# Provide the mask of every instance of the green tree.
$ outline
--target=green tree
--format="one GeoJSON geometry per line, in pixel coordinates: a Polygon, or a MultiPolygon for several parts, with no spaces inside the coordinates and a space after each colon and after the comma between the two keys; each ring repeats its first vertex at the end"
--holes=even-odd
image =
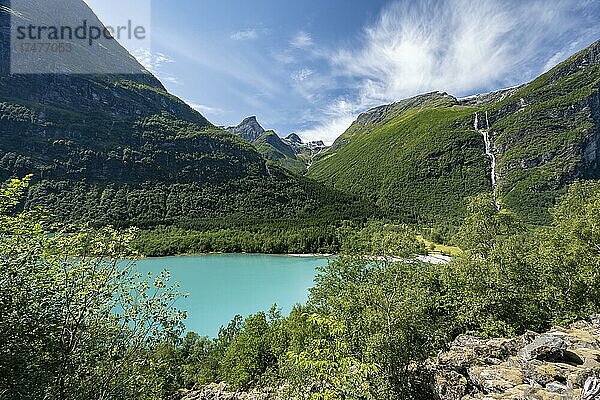
{"type": "Polygon", "coordinates": [[[493,198],[490,194],[484,193],[469,199],[467,216],[463,222],[456,236],[455,240],[461,248],[479,256],[484,257],[489,254],[496,248],[497,244],[503,237],[520,232],[524,232],[525,228],[519,221],[514,213],[504,208],[498,211],[493,198]]]}
{"type": "Polygon", "coordinates": [[[295,398],[308,398],[315,400],[372,399],[372,389],[370,385],[369,377],[378,371],[377,365],[363,362],[352,353],[352,348],[346,340],[346,326],[332,316],[325,316],[318,314],[313,314],[308,317],[308,322],[316,327],[317,335],[308,344],[307,348],[303,351],[290,350],[287,354],[287,361],[285,365],[285,373],[292,385],[288,394],[295,398]]]}
{"type": "Polygon", "coordinates": [[[176,341],[182,328],[181,321],[186,316],[172,305],[180,295],[175,286],[168,286],[169,273],[163,273],[153,278],[137,273],[133,262],[125,261],[135,256],[129,248],[135,231],[120,233],[109,227],[99,230],[87,229],[72,233],[65,229],[55,229],[50,233],[43,213],[36,209],[23,212],[15,211],[28,185],[28,179],[12,180],[0,192],[0,344],[0,397],[7,399],[138,399],[155,398],[161,394],[163,381],[155,374],[156,369],[149,351],[157,345],[176,341]]]}

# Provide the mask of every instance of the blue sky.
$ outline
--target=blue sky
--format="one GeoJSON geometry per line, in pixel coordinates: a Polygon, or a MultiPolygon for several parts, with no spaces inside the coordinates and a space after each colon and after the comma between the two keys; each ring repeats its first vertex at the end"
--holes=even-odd
{"type": "MultiPolygon", "coordinates": [[[[358,114],[370,108],[421,93],[437,90],[463,96],[519,84],[530,80],[575,52],[600,38],[600,0],[556,1],[500,1],[443,0],[413,1],[352,0],[252,1],[230,0],[151,0],[151,49],[135,51],[137,58],[159,77],[168,90],[186,101],[217,125],[235,125],[246,116],[255,115],[266,129],[275,129],[282,137],[294,131],[306,140],[322,139],[330,143],[349,126],[358,114]]],[[[123,15],[123,10],[101,6],[103,0],[86,0],[105,22],[123,15]]]]}

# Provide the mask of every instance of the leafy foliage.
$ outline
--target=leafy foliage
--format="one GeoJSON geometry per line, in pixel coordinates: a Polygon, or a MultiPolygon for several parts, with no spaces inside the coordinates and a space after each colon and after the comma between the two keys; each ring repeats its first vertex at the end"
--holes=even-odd
{"type": "Polygon", "coordinates": [[[27,181],[12,180],[0,193],[0,343],[0,396],[4,399],[150,399],[161,395],[162,377],[156,374],[155,363],[146,354],[159,343],[174,343],[181,331],[183,314],[173,307],[173,301],[180,296],[175,287],[167,285],[168,273],[163,273],[153,278],[140,276],[132,263],[122,260],[133,255],[129,248],[134,232],[120,233],[110,228],[99,230],[84,230],[74,233],[58,230],[53,234],[48,233],[44,216],[37,209],[15,214],[14,210],[27,186],[27,181]]]}
{"type": "Polygon", "coordinates": [[[212,372],[193,382],[198,385],[207,383],[210,379],[224,380],[237,388],[287,385],[291,398],[336,399],[430,399],[428,371],[424,367],[426,359],[444,348],[459,334],[468,333],[483,336],[513,336],[528,330],[542,331],[555,324],[567,324],[600,311],[600,248],[598,232],[600,209],[600,182],[582,182],[574,184],[559,205],[552,210],[553,222],[549,227],[534,228],[522,223],[509,210],[497,211],[490,194],[473,197],[468,207],[469,213],[456,238],[465,250],[445,266],[420,263],[411,257],[422,248],[422,243],[409,240],[415,236],[403,227],[373,223],[353,235],[344,254],[321,270],[311,291],[308,305],[296,307],[288,317],[268,318],[262,313],[250,317],[240,324],[240,319],[233,321],[225,336],[225,330],[204,349],[214,348],[204,362],[182,357],[180,364],[203,371],[210,366],[212,372]],[[393,253],[404,257],[390,257],[393,253]]]}

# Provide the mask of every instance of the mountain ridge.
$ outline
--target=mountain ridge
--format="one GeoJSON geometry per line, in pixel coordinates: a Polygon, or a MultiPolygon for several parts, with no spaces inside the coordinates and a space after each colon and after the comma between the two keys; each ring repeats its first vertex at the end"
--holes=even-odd
{"type": "MultiPolygon", "coordinates": [[[[0,58],[5,65],[0,76],[0,180],[34,174],[25,207],[43,206],[59,221],[150,228],[162,225],[184,225],[188,227],[216,227],[287,219],[320,218],[333,223],[343,216],[334,209],[345,209],[344,203],[352,208],[354,200],[308,179],[299,177],[266,162],[250,143],[213,125],[201,114],[167,91],[158,80],[136,61],[140,74],[116,74],[88,75],[66,74],[44,75],[9,75],[6,67],[10,52],[8,37],[3,35],[0,44],[0,58]]],[[[92,10],[81,0],[50,0],[46,5],[58,13],[84,9],[93,18],[92,10]]],[[[102,47],[95,46],[96,56],[109,63],[121,61],[108,58],[117,57],[130,62],[132,56],[119,45],[117,53],[106,53],[102,47]]],[[[9,12],[0,11],[0,17],[6,23],[9,12]]]]}
{"type": "Polygon", "coordinates": [[[315,157],[320,153],[328,148],[322,141],[314,141],[306,143],[296,134],[292,133],[284,138],[280,137],[274,130],[265,130],[258,122],[256,116],[251,116],[245,118],[241,123],[235,126],[231,126],[224,129],[237,135],[250,143],[268,160],[296,174],[302,175],[306,174],[315,157]]]}
{"type": "Polygon", "coordinates": [[[481,132],[473,127],[476,113],[489,115],[490,148],[496,158],[497,197],[508,207],[515,210],[528,222],[539,224],[549,220],[548,209],[564,191],[567,185],[577,179],[598,178],[598,161],[600,108],[597,103],[600,84],[600,42],[596,42],[527,84],[459,99],[444,92],[432,92],[373,108],[361,114],[347,130],[315,162],[308,175],[341,190],[367,197],[400,218],[410,221],[460,220],[465,211],[466,197],[490,191],[490,165],[481,132]]]}

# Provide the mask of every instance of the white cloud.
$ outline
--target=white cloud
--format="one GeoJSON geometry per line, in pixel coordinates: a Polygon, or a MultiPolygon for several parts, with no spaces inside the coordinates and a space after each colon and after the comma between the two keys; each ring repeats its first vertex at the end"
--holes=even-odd
{"type": "Polygon", "coordinates": [[[138,49],[133,52],[134,57],[145,67],[151,72],[154,72],[158,69],[165,64],[172,63],[176,61],[169,56],[159,52],[153,52],[148,49],[138,49]]]}
{"type": "Polygon", "coordinates": [[[148,49],[137,49],[132,52],[132,55],[149,71],[162,81],[171,83],[178,84],[179,80],[174,76],[163,71],[163,66],[176,62],[173,58],[163,53],[157,52],[153,52],[148,49]]]}
{"type": "Polygon", "coordinates": [[[309,68],[301,68],[301,69],[294,71],[291,75],[291,79],[298,82],[303,81],[307,79],[312,75],[315,74],[313,70],[309,68]]]}
{"type": "Polygon", "coordinates": [[[213,107],[198,103],[190,101],[186,101],[187,104],[194,109],[199,112],[203,114],[208,114],[217,115],[222,114],[225,112],[221,109],[216,107],[213,107]]]}
{"type": "Polygon", "coordinates": [[[330,144],[342,133],[350,126],[355,119],[358,112],[357,105],[343,98],[337,98],[320,111],[323,116],[322,121],[318,123],[313,127],[301,130],[297,133],[303,140],[308,141],[323,140],[326,144],[330,144]]]}
{"type": "Polygon", "coordinates": [[[508,68],[513,68],[519,60],[518,53],[506,39],[520,22],[496,2],[447,1],[443,2],[425,1],[417,5],[410,3],[396,3],[384,10],[376,24],[366,29],[364,46],[357,51],[342,50],[334,54],[330,60],[340,74],[356,77],[361,81],[360,95],[362,102],[372,103],[389,101],[426,91],[437,90],[462,93],[503,78],[508,68]]]}
{"type": "Polygon", "coordinates": [[[383,9],[376,22],[365,28],[358,46],[330,51],[327,57],[331,67],[330,82],[353,92],[345,98],[347,106],[340,108],[340,102],[337,98],[316,124],[316,128],[301,133],[309,137],[319,134],[328,141],[342,133],[349,124],[348,120],[371,107],[392,102],[429,91],[444,91],[459,96],[470,94],[486,88],[497,88],[524,82],[531,79],[584,45],[596,39],[600,31],[597,27],[585,31],[585,38],[557,53],[545,63],[549,49],[581,35],[585,25],[598,26],[590,20],[584,23],[579,16],[596,14],[582,10],[586,7],[599,7],[592,2],[584,3],[558,0],[550,4],[545,0],[521,1],[424,0],[417,2],[396,2],[383,9]]]}
{"type": "Polygon", "coordinates": [[[308,33],[303,31],[299,31],[293,38],[290,43],[293,47],[300,49],[304,49],[309,47],[313,45],[313,41],[311,35],[308,33]]]}
{"type": "Polygon", "coordinates": [[[258,34],[256,30],[254,29],[247,29],[243,30],[237,31],[231,33],[230,38],[233,40],[239,41],[248,40],[253,40],[257,38],[258,34]]]}
{"type": "Polygon", "coordinates": [[[349,127],[356,118],[353,116],[347,116],[343,117],[338,117],[327,122],[327,121],[321,123],[309,129],[302,130],[297,133],[305,142],[322,140],[326,145],[331,145],[335,139],[349,127]]]}

